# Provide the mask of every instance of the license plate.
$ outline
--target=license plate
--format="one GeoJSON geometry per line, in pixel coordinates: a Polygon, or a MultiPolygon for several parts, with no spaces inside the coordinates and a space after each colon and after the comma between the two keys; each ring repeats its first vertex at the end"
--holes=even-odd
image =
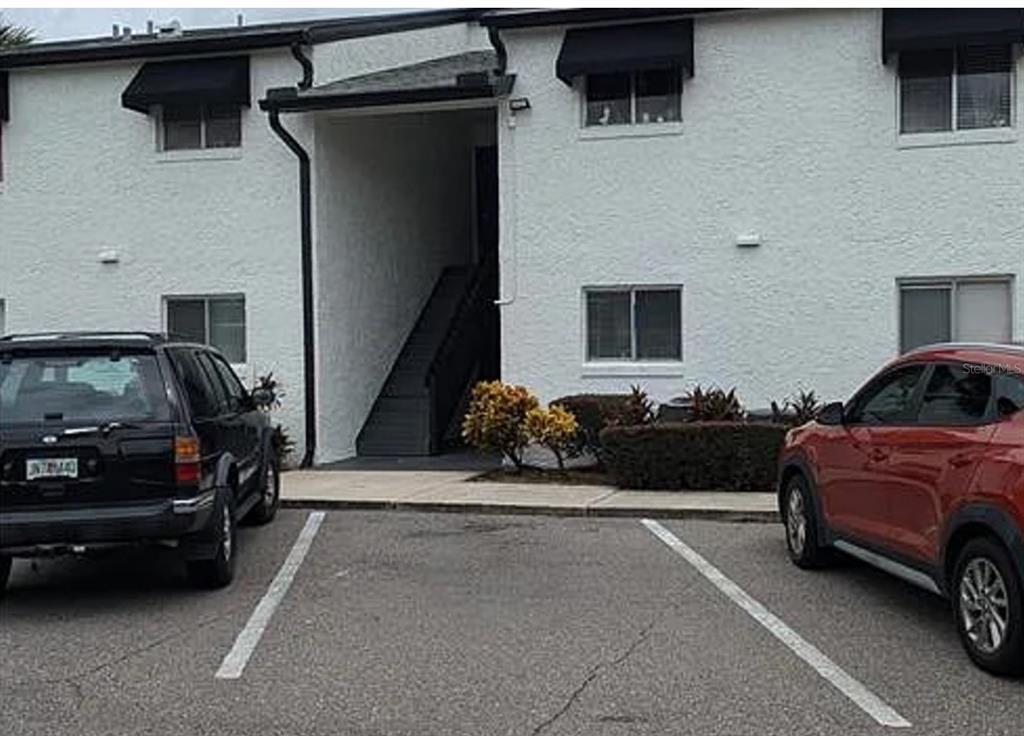
{"type": "Polygon", "coordinates": [[[43,478],[78,478],[78,458],[47,458],[45,459],[26,459],[26,479],[30,481],[43,478]]]}

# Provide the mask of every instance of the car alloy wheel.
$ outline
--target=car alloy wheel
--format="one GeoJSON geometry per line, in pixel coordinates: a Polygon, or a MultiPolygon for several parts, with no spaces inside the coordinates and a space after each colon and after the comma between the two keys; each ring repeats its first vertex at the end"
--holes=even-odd
{"type": "Polygon", "coordinates": [[[965,632],[971,644],[984,654],[989,655],[997,653],[1006,641],[1010,610],[1009,596],[1006,584],[996,565],[982,556],[970,561],[963,571],[959,587],[959,606],[965,632]]]}
{"type": "Polygon", "coordinates": [[[793,553],[798,557],[803,555],[807,537],[807,518],[803,495],[795,485],[788,496],[786,525],[787,533],[787,540],[793,553]]]}

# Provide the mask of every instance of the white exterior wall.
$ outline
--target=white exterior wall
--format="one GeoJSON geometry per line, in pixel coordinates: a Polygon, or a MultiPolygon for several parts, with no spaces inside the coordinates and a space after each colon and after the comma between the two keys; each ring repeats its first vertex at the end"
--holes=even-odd
{"type": "Polygon", "coordinates": [[[485,50],[491,48],[486,30],[476,23],[458,23],[383,35],[348,39],[315,45],[311,55],[315,68],[315,84],[320,85],[341,79],[458,54],[472,50],[485,50]]]}
{"type": "MultiPolygon", "coordinates": [[[[155,119],[121,107],[120,95],[146,60],[49,66],[10,72],[12,119],[3,129],[4,182],[0,183],[0,298],[7,332],[73,329],[165,329],[163,297],[177,295],[245,294],[248,363],[235,367],[246,380],[272,369],[286,392],[278,417],[298,443],[293,461],[304,454],[301,266],[297,160],[270,128],[257,104],[268,88],[295,86],[302,70],[286,48],[251,52],[252,108],[243,111],[241,151],[157,153],[155,119]],[[99,253],[116,249],[120,263],[101,265],[99,253]]],[[[313,201],[318,332],[319,416],[324,443],[317,459],[330,461],[353,454],[355,437],[442,264],[468,259],[470,184],[470,149],[443,135],[437,117],[408,116],[389,124],[375,119],[323,124],[327,143],[315,142],[316,114],[284,114],[281,121],[309,151],[313,161],[313,201]],[[353,151],[350,143],[359,140],[365,148],[353,151]],[[379,142],[392,144],[380,156],[379,142]]],[[[489,46],[483,28],[462,23],[319,45],[309,51],[320,83],[489,46]]]]}
{"type": "Polygon", "coordinates": [[[317,128],[317,262],[319,382],[318,462],[341,459],[355,454],[355,441],[390,370],[444,266],[468,263],[471,259],[472,177],[471,113],[411,113],[378,117],[360,116],[322,119],[317,128]]]}
{"type": "MultiPolygon", "coordinates": [[[[882,64],[880,10],[737,12],[695,20],[695,77],[684,81],[682,134],[585,140],[581,134],[581,98],[553,75],[565,28],[527,29],[502,32],[517,81],[512,97],[528,97],[533,107],[509,129],[507,109],[499,125],[502,177],[502,296],[515,301],[503,309],[503,379],[528,385],[546,399],[580,391],[615,392],[639,382],[660,400],[682,394],[695,383],[735,386],[748,407],[762,407],[803,387],[827,398],[845,398],[882,363],[898,352],[897,277],[1015,274],[1014,337],[1024,338],[1024,142],[903,149],[896,145],[896,72],[882,64]],[[599,368],[584,365],[583,286],[683,284],[684,360],[679,367],[628,365],[599,368]],[[748,250],[735,246],[738,235],[760,233],[762,247],[748,250]]],[[[1017,58],[1016,131],[1024,120],[1024,64],[1017,58]]]]}
{"type": "MultiPolygon", "coordinates": [[[[286,48],[251,54],[253,107],[242,112],[242,149],[229,151],[157,153],[154,118],[121,107],[120,96],[144,60],[19,69],[10,72],[12,120],[4,128],[4,180],[0,194],[0,298],[6,301],[6,328],[9,332],[72,329],[164,329],[163,296],[244,293],[246,297],[248,364],[237,367],[245,379],[272,369],[287,393],[278,420],[286,424],[302,450],[302,332],[297,165],[295,157],[270,130],[266,115],[255,105],[268,87],[295,85],[302,72],[286,48]],[[113,249],[121,256],[117,265],[101,265],[98,253],[113,249]]],[[[299,119],[284,122],[308,146],[312,131],[299,119]]]]}

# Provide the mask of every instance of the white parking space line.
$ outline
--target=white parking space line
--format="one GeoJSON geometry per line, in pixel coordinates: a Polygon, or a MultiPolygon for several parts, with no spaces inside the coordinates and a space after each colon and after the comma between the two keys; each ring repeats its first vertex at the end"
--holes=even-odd
{"type": "Polygon", "coordinates": [[[215,676],[218,679],[236,679],[240,678],[252,654],[259,642],[276,609],[286,594],[300,566],[307,554],[325,516],[325,512],[311,512],[295,543],[264,596],[257,605],[244,628],[238,636],[232,648],[222,662],[215,676]]]}
{"type": "Polygon", "coordinates": [[[641,523],[658,538],[683,558],[725,595],[777,638],[820,675],[878,723],[890,728],[906,728],[912,726],[909,722],[861,683],[843,670],[813,645],[808,642],[716,568],[657,521],[645,519],[641,523]]]}

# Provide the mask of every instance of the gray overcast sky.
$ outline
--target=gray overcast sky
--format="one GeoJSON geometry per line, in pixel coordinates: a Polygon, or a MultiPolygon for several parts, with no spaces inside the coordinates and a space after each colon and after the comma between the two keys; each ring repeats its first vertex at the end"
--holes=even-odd
{"type": "Polygon", "coordinates": [[[0,10],[0,14],[15,24],[33,29],[39,41],[109,35],[113,23],[130,26],[135,32],[144,32],[147,20],[162,21],[178,18],[185,28],[232,25],[236,23],[236,14],[243,13],[247,24],[314,18],[335,17],[357,14],[396,12],[393,9],[299,8],[149,8],[29,8],[0,10]]]}

